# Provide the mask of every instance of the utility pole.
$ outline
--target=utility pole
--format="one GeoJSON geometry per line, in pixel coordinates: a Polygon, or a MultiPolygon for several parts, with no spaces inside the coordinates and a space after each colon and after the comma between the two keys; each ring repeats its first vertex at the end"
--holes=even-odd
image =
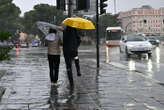
{"type": "Polygon", "coordinates": [[[73,9],[72,4],[73,4],[72,0],[68,0],[68,17],[72,17],[73,14],[73,10],[72,7],[73,9]]]}
{"type": "Polygon", "coordinates": [[[98,0],[96,0],[96,36],[97,42],[96,46],[97,50],[97,68],[99,68],[99,18],[98,5],[98,0]]]}
{"type": "Polygon", "coordinates": [[[116,0],[114,0],[114,14],[116,14],[116,0]]]}

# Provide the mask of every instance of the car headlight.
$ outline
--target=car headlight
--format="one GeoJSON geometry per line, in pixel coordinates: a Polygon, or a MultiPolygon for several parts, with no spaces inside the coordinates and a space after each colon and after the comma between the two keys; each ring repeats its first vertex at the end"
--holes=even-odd
{"type": "Polygon", "coordinates": [[[134,48],[136,46],[132,45],[127,45],[128,48],[131,49],[129,48],[134,48]]]}
{"type": "Polygon", "coordinates": [[[156,40],[156,42],[161,42],[158,40],[156,40]]]}

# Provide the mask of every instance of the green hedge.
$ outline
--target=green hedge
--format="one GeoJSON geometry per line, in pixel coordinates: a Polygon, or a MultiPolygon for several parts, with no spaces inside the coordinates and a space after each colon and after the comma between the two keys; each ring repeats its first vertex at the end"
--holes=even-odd
{"type": "Polygon", "coordinates": [[[9,32],[5,31],[1,31],[0,34],[0,40],[1,42],[6,41],[10,38],[8,37],[11,37],[13,35],[9,32]]]}
{"type": "MultiPolygon", "coordinates": [[[[5,46],[1,45],[0,48],[0,60],[5,60],[10,58],[10,57],[9,53],[12,48],[12,47],[4,45],[5,46]]],[[[10,36],[11,38],[12,34],[9,32],[5,31],[1,31],[0,34],[0,42],[2,43],[6,41],[7,42],[10,36]]]]}
{"type": "Polygon", "coordinates": [[[4,47],[0,47],[0,61],[3,60],[7,60],[5,59],[9,60],[10,58],[10,54],[9,53],[12,48],[13,47],[6,46],[4,47]]]}

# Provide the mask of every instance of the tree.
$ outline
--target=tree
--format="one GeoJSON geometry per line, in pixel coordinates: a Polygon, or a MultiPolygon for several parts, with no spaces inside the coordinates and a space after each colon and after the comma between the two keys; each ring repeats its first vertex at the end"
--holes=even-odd
{"type": "Polygon", "coordinates": [[[25,27],[23,31],[29,34],[35,34],[39,35],[39,36],[41,40],[43,44],[44,42],[44,34],[37,28],[36,23],[38,21],[42,21],[58,25],[58,24],[62,24],[61,23],[65,18],[66,16],[63,15],[63,11],[62,10],[58,10],[57,11],[56,6],[51,6],[47,4],[38,4],[40,5],[35,5],[34,8],[34,10],[32,10],[28,12],[27,11],[24,15],[23,22],[24,27],[25,27]]]}
{"type": "Polygon", "coordinates": [[[56,6],[51,6],[47,4],[38,4],[40,5],[35,5],[34,8],[34,10],[32,10],[28,12],[27,11],[24,15],[24,18],[23,23],[25,27],[24,31],[28,33],[30,33],[34,34],[38,33],[38,30],[35,24],[36,24],[37,21],[43,21],[48,22],[54,24],[61,24],[61,23],[64,19],[65,18],[63,14],[63,11],[62,10],[58,10],[57,11],[56,6]]]}
{"type": "Polygon", "coordinates": [[[118,19],[117,20],[118,15],[116,14],[117,15],[112,15],[110,13],[100,16],[99,23],[99,33],[101,33],[100,36],[102,38],[106,37],[105,36],[105,32],[106,28],[110,26],[110,27],[115,26],[120,26],[120,23],[118,19]]]}
{"type": "MultiPolygon", "coordinates": [[[[104,39],[105,37],[105,32],[107,27],[110,26],[120,26],[120,23],[118,19],[117,20],[118,15],[117,14],[115,15],[111,15],[109,12],[108,14],[102,15],[100,16],[99,21],[99,37],[100,39],[104,39]]],[[[88,31],[87,30],[86,35],[90,37],[91,39],[96,41],[96,31],[94,30],[90,31],[88,31]]],[[[92,17],[94,18],[89,18],[91,19],[87,18],[90,20],[95,24],[96,24],[96,17],[92,17]]]]}
{"type": "Polygon", "coordinates": [[[13,5],[12,0],[0,0],[0,14],[1,12],[0,17],[0,30],[5,30],[13,33],[15,32],[17,28],[19,28],[20,25],[19,20],[19,16],[21,12],[19,8],[14,4],[13,5]]]}

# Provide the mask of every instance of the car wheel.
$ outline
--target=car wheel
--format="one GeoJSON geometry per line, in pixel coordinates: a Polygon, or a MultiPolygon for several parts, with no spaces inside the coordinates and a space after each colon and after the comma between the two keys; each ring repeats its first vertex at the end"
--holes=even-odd
{"type": "Polygon", "coordinates": [[[130,54],[128,52],[127,46],[125,52],[127,57],[130,57],[130,54]]]}
{"type": "Polygon", "coordinates": [[[142,58],[142,54],[137,54],[139,58],[142,58]]]}
{"type": "Polygon", "coordinates": [[[122,53],[121,47],[120,49],[119,47],[120,53],[122,53]]]}
{"type": "Polygon", "coordinates": [[[152,53],[148,53],[148,58],[152,57],[152,53]]]}

